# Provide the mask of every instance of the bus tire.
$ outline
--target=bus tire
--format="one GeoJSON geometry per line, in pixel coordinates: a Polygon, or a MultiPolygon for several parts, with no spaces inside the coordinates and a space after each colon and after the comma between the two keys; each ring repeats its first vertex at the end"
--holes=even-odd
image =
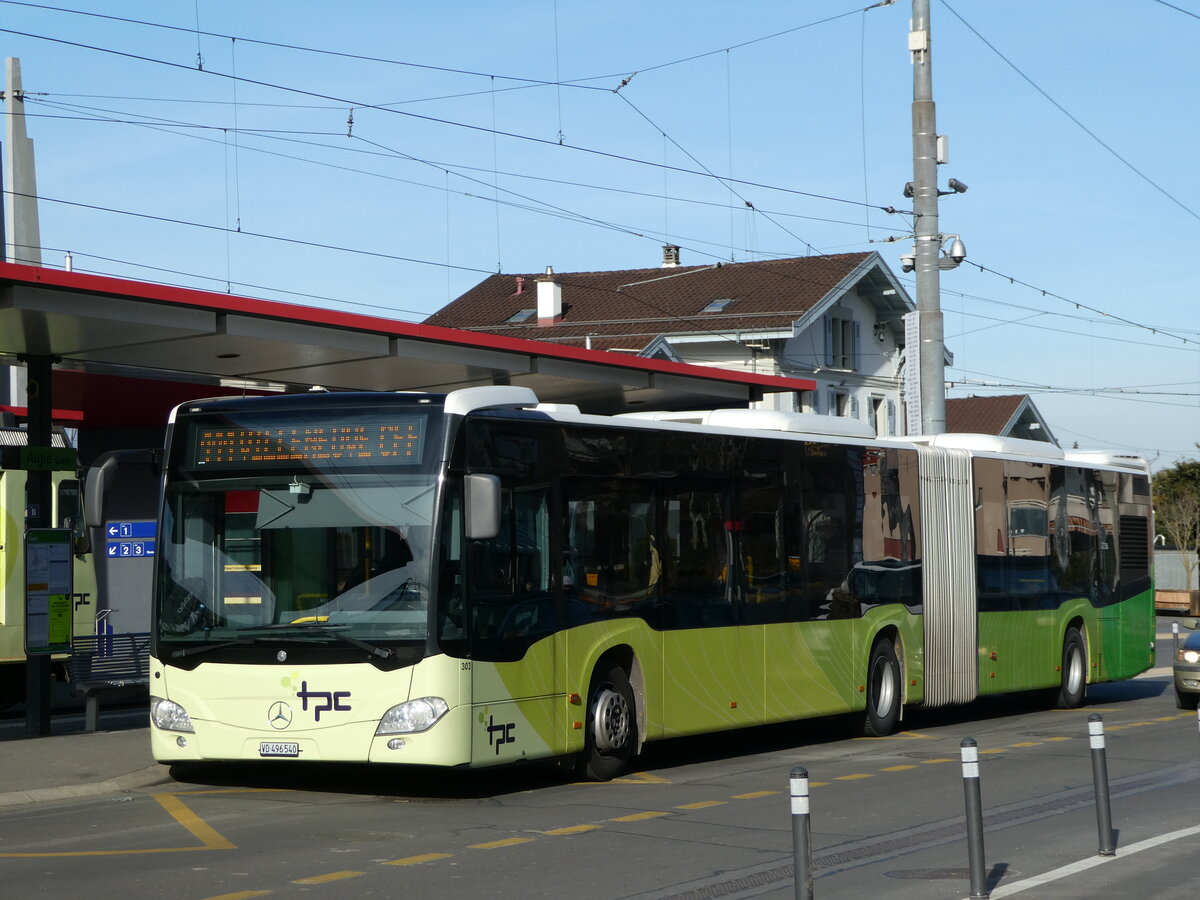
{"type": "Polygon", "coordinates": [[[1061,685],[1055,701],[1057,707],[1065,709],[1074,709],[1082,706],[1086,697],[1087,681],[1087,659],[1084,641],[1078,629],[1072,627],[1067,629],[1063,645],[1061,671],[1061,685]]]}
{"type": "Polygon", "coordinates": [[[623,773],[637,746],[637,719],[635,702],[631,685],[624,669],[614,663],[598,667],[592,678],[588,695],[587,716],[585,723],[585,747],[578,761],[577,770],[582,777],[592,781],[607,781],[623,773]]]}
{"type": "Polygon", "coordinates": [[[866,687],[866,710],[863,722],[863,733],[868,736],[881,737],[892,733],[898,724],[902,703],[902,692],[899,661],[892,642],[886,638],[880,638],[875,642],[870,655],[866,687]]]}

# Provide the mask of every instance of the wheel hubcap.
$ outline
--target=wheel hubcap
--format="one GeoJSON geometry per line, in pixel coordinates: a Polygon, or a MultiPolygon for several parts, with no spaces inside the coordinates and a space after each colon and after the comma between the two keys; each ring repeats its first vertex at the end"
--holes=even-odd
{"type": "Polygon", "coordinates": [[[885,718],[890,712],[895,701],[896,688],[890,665],[886,659],[880,658],[875,661],[872,673],[872,693],[874,713],[878,718],[885,718]]]}
{"type": "Polygon", "coordinates": [[[1083,680],[1083,674],[1084,668],[1081,649],[1080,651],[1077,645],[1072,647],[1069,655],[1067,677],[1067,689],[1069,693],[1074,694],[1080,690],[1083,680]]]}
{"type": "Polygon", "coordinates": [[[627,745],[630,732],[630,722],[629,707],[625,699],[621,694],[607,687],[600,690],[595,698],[593,718],[593,730],[596,748],[599,752],[608,754],[619,751],[627,745]]]}

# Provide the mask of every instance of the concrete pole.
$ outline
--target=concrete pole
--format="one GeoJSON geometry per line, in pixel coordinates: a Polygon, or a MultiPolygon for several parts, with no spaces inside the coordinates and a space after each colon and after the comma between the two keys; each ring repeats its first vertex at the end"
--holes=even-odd
{"type": "Polygon", "coordinates": [[[20,60],[12,57],[6,59],[7,90],[4,96],[6,106],[4,170],[3,181],[7,191],[4,204],[5,220],[5,261],[41,266],[40,233],[32,141],[27,137],[25,123],[24,92],[21,83],[20,60]]]}
{"type": "MultiPolygon", "coordinates": [[[[24,101],[19,58],[6,58],[5,120],[2,185],[4,189],[3,220],[0,224],[0,260],[41,266],[40,231],[37,205],[32,142],[27,136],[25,126],[24,101]]],[[[15,406],[26,405],[25,397],[27,389],[26,369],[14,366],[0,366],[0,401],[15,406]]]]}
{"type": "Polygon", "coordinates": [[[929,435],[945,432],[944,331],[940,300],[938,196],[937,177],[937,141],[935,107],[932,95],[930,0],[914,0],[909,43],[914,72],[914,98],[912,106],[914,172],[913,199],[916,216],[914,248],[919,340],[916,352],[920,380],[919,391],[921,433],[929,435]]]}

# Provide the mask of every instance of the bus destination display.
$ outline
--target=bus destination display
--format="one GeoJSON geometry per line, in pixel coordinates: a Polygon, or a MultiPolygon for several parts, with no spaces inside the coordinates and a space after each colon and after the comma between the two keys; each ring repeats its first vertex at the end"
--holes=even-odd
{"type": "Polygon", "coordinates": [[[256,427],[230,424],[214,425],[194,424],[189,459],[186,464],[191,469],[236,469],[279,466],[291,463],[314,463],[318,466],[379,466],[416,465],[420,463],[425,434],[425,419],[421,417],[392,417],[385,419],[360,419],[338,423],[302,423],[256,427]]]}

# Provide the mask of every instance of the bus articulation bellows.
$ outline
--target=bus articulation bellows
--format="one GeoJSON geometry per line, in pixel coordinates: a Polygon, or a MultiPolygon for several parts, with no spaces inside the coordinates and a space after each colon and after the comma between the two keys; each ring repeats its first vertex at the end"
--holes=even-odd
{"type": "Polygon", "coordinates": [[[985,693],[1037,690],[1066,708],[1082,704],[1088,683],[1132,677],[1151,665],[1154,633],[1149,478],[1144,460],[975,435],[883,440],[845,419],[751,410],[588,416],[569,406],[542,404],[528,388],[495,387],[434,394],[318,394],[196,401],[176,409],[169,431],[157,577],[151,688],[153,753],[162,762],[268,759],[360,761],[416,766],[489,766],[550,757],[574,760],[586,778],[618,775],[646,741],[833,714],[858,713],[867,735],[895,730],[905,706],[967,703],[985,693]]]}

